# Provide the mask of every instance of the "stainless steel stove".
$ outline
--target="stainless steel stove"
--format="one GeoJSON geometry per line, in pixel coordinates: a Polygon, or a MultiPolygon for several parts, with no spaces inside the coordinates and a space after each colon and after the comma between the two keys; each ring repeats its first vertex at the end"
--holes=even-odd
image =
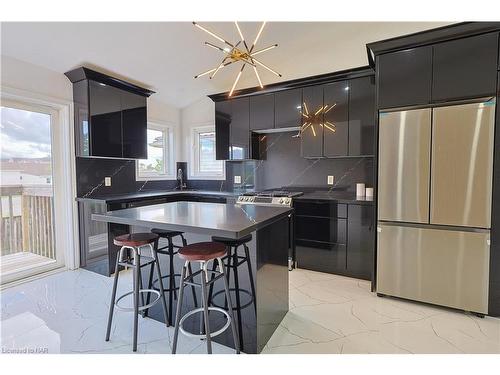
{"type": "Polygon", "coordinates": [[[281,190],[266,190],[266,191],[246,193],[239,196],[236,203],[241,204],[263,205],[272,206],[281,206],[292,207],[292,199],[303,194],[302,192],[293,192],[281,190]]]}

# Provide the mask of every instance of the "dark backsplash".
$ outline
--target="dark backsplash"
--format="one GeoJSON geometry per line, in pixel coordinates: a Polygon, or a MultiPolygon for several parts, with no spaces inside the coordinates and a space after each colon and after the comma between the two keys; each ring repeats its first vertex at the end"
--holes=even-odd
{"type": "MultiPolygon", "coordinates": [[[[327,175],[335,175],[334,188],[355,191],[355,183],[364,182],[369,186],[373,186],[373,158],[304,159],[300,155],[300,139],[292,138],[293,132],[278,133],[267,134],[265,159],[257,161],[234,161],[226,162],[226,180],[186,180],[188,189],[223,191],[258,190],[286,187],[293,190],[308,189],[326,190],[333,187],[327,185],[327,175]],[[233,183],[235,175],[241,175],[242,183],[237,185],[233,183]]],[[[79,197],[101,196],[131,192],[173,190],[178,186],[178,180],[152,181],[135,181],[135,160],[130,160],[76,157],[77,193],[79,197]],[[107,175],[112,177],[112,186],[108,187],[104,186],[104,179],[107,175]]],[[[176,164],[176,170],[180,168],[187,177],[187,163],[181,162],[176,164]]]]}

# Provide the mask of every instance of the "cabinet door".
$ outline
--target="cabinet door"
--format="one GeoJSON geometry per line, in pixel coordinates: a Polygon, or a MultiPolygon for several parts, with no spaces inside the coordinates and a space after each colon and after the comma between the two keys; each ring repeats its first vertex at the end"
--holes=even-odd
{"type": "Polygon", "coordinates": [[[348,152],[348,135],[349,131],[348,112],[348,107],[349,85],[347,81],[342,81],[329,84],[324,86],[324,99],[323,122],[324,146],[324,157],[346,156],[348,152]]]}
{"type": "Polygon", "coordinates": [[[125,91],[121,91],[122,122],[123,158],[140,159],[147,159],[147,118],[146,97],[125,91]]]}
{"type": "Polygon", "coordinates": [[[257,130],[274,129],[274,94],[266,94],[264,95],[258,95],[250,97],[250,130],[257,130]]]}
{"type": "Polygon", "coordinates": [[[231,149],[230,156],[231,160],[241,160],[249,158],[249,145],[250,141],[249,120],[249,98],[239,98],[231,101],[231,108],[232,114],[230,128],[230,145],[231,149]]]}
{"type": "Polygon", "coordinates": [[[301,125],[301,116],[302,94],[302,89],[295,89],[291,90],[287,90],[275,93],[275,128],[282,128],[297,127],[301,125]]]}
{"type": "Polygon", "coordinates": [[[496,76],[498,52],[498,33],[491,33],[437,44],[434,46],[432,100],[438,101],[486,96],[495,94],[496,88],[496,76]]]}
{"type": "Polygon", "coordinates": [[[302,110],[305,116],[302,117],[301,150],[302,157],[323,157],[323,127],[321,126],[323,119],[323,115],[314,115],[320,110],[323,105],[323,86],[312,86],[303,89],[303,99],[302,110]]]}
{"type": "Polygon", "coordinates": [[[375,81],[374,76],[370,76],[349,80],[349,150],[348,154],[351,156],[368,155],[373,155],[374,151],[375,107],[375,81]]]}
{"type": "Polygon", "coordinates": [[[122,90],[90,80],[89,82],[90,98],[90,118],[91,150],[91,156],[112,157],[122,158],[122,136],[121,113],[121,92],[122,90]]]}
{"type": "Polygon", "coordinates": [[[215,125],[216,147],[216,160],[230,160],[230,138],[231,110],[231,102],[228,100],[225,101],[217,102],[215,104],[215,125]]]}
{"type": "Polygon", "coordinates": [[[371,280],[373,269],[375,243],[374,228],[374,221],[373,206],[363,205],[349,205],[348,210],[348,216],[347,259],[347,273],[353,277],[371,280]]]}
{"type": "Polygon", "coordinates": [[[410,105],[427,104],[430,102],[432,65],[432,46],[425,46],[381,55],[377,57],[378,85],[378,108],[392,108],[410,105]]]}

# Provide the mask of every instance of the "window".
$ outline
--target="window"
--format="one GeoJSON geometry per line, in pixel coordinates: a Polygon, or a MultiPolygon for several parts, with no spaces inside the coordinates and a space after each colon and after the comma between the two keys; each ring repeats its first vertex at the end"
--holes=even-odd
{"type": "Polygon", "coordinates": [[[192,168],[190,178],[209,179],[225,179],[224,162],[220,160],[216,160],[216,149],[215,132],[213,127],[203,127],[193,129],[193,137],[192,168]]]}
{"type": "Polygon", "coordinates": [[[136,180],[161,180],[174,179],[173,154],[173,140],[172,131],[170,127],[163,125],[148,123],[147,135],[148,151],[148,159],[141,159],[136,162],[136,180]]]}

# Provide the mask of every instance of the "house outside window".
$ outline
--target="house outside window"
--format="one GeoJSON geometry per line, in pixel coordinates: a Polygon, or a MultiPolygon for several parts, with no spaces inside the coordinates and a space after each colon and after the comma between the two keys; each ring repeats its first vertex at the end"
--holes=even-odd
{"type": "Polygon", "coordinates": [[[147,135],[148,151],[148,159],[137,160],[136,165],[136,181],[155,180],[170,180],[175,179],[174,155],[173,150],[173,130],[170,126],[154,123],[148,123],[147,135]]]}
{"type": "Polygon", "coordinates": [[[206,127],[202,127],[194,128],[192,132],[192,139],[193,145],[191,155],[191,161],[190,178],[197,179],[204,179],[225,180],[225,166],[224,161],[216,160],[216,147],[215,130],[214,126],[208,126],[206,127]]]}

